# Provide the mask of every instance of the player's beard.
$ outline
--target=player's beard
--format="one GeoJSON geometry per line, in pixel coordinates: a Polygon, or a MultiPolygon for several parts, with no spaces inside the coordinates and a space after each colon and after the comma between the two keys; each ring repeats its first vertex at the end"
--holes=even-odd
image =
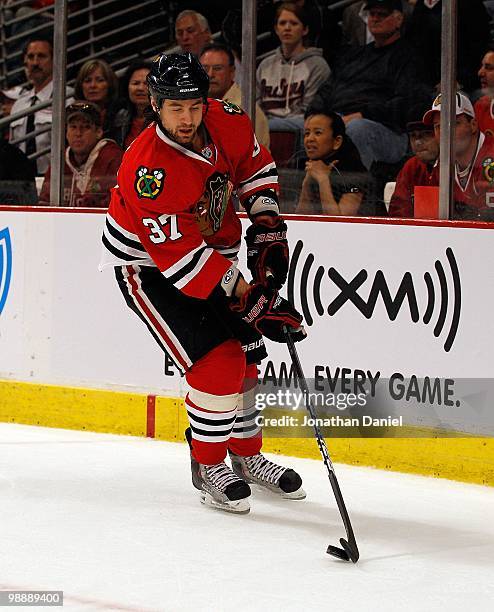
{"type": "Polygon", "coordinates": [[[169,138],[182,146],[187,147],[191,147],[196,136],[198,128],[198,126],[191,126],[187,129],[192,129],[191,133],[185,136],[181,136],[179,133],[180,129],[184,129],[184,125],[174,130],[168,130],[162,123],[162,128],[165,133],[169,138]]]}

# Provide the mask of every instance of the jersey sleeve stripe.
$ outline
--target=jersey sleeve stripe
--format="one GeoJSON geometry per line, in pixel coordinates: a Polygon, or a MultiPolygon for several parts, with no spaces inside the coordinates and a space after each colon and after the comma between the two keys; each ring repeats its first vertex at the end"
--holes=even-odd
{"type": "Polygon", "coordinates": [[[194,269],[202,255],[205,251],[210,250],[204,242],[202,244],[188,253],[174,264],[162,271],[162,274],[174,284],[176,284],[184,276],[194,269]]]}
{"type": "Polygon", "coordinates": [[[111,224],[113,228],[119,232],[123,236],[129,239],[140,243],[139,238],[136,234],[130,232],[118,224],[114,218],[112,217],[110,213],[107,213],[106,219],[107,223],[111,224]]]}
{"type": "Polygon", "coordinates": [[[136,257],[133,255],[124,252],[115,247],[110,243],[105,234],[102,235],[102,241],[107,250],[120,260],[126,262],[136,261],[136,257]]]}
{"type": "Polygon", "coordinates": [[[110,235],[124,245],[133,249],[144,252],[144,248],[141,242],[139,241],[137,235],[134,239],[127,236],[111,224],[109,218],[107,218],[105,227],[104,232],[110,240],[110,235]]]}
{"type": "MultiPolygon", "coordinates": [[[[150,259],[148,254],[141,245],[141,249],[134,248],[113,235],[105,227],[102,238],[104,244],[113,254],[117,254],[115,250],[120,254],[123,254],[126,261],[141,259],[150,259]],[[125,257],[125,255],[130,256],[132,258],[125,257]]],[[[133,244],[137,244],[134,241],[133,244]]]]}
{"type": "Polygon", "coordinates": [[[194,277],[198,275],[206,264],[208,260],[214,252],[211,248],[206,248],[200,255],[193,267],[189,266],[189,270],[187,274],[187,272],[174,282],[175,286],[179,289],[184,288],[194,277]]]}
{"type": "Polygon", "coordinates": [[[248,193],[260,187],[270,187],[276,190],[278,183],[277,177],[269,176],[251,182],[237,191],[239,197],[245,196],[248,193]]]}
{"type": "Polygon", "coordinates": [[[216,251],[225,257],[230,258],[228,259],[236,258],[240,249],[241,244],[239,240],[236,244],[229,247],[215,247],[215,251],[216,251]]]}
{"type": "Polygon", "coordinates": [[[255,173],[243,181],[239,182],[239,187],[241,188],[248,183],[261,177],[262,176],[273,176],[277,177],[278,174],[275,163],[273,162],[256,171],[255,173]]]}

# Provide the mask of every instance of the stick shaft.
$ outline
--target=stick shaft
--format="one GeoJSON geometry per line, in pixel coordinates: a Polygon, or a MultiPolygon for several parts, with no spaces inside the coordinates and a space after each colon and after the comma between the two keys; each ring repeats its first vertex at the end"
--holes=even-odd
{"type": "Polygon", "coordinates": [[[297,351],[289,330],[285,327],[285,335],[288,348],[296,375],[305,398],[305,405],[311,417],[316,438],[323,461],[327,469],[330,482],[337,504],[342,519],[344,524],[348,540],[352,544],[356,547],[356,543],[355,538],[350,520],[333,466],[326,444],[316,420],[317,414],[310,400],[309,390],[297,351]]]}

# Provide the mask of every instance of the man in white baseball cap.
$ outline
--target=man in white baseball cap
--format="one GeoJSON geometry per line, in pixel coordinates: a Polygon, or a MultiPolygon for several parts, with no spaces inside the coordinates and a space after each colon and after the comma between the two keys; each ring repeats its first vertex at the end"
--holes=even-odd
{"type": "MultiPolygon", "coordinates": [[[[471,102],[467,96],[460,92],[456,92],[456,116],[465,115],[471,118],[475,118],[475,114],[473,106],[471,102]]],[[[439,121],[439,115],[435,114],[441,112],[441,106],[442,94],[439,94],[435,99],[433,103],[432,108],[425,113],[423,119],[423,123],[426,125],[434,125],[435,120],[439,121]]]]}
{"type": "MultiPolygon", "coordinates": [[[[454,218],[478,219],[483,218],[494,219],[494,139],[485,135],[479,129],[472,103],[464,93],[456,92],[456,120],[454,144],[455,148],[455,180],[454,195],[455,205],[454,218]]],[[[424,114],[423,123],[433,127],[436,140],[440,140],[441,93],[434,101],[431,109],[424,114]]]]}

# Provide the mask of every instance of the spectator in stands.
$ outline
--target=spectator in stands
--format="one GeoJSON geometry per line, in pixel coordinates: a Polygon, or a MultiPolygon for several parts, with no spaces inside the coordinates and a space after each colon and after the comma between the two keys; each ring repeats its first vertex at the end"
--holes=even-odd
{"type": "Polygon", "coordinates": [[[0,139],[0,205],[8,204],[17,205],[29,205],[37,203],[37,195],[33,165],[24,153],[17,147],[10,144],[5,140],[0,139]]]}
{"type": "Polygon", "coordinates": [[[328,6],[329,2],[318,0],[296,0],[295,4],[303,8],[307,15],[309,31],[307,37],[307,42],[309,46],[321,48],[323,56],[330,66],[334,56],[342,41],[342,31],[339,23],[342,15],[339,11],[331,10],[328,6]]]}
{"type": "MultiPolygon", "coordinates": [[[[235,59],[232,50],[225,45],[217,43],[211,43],[205,47],[200,56],[200,61],[203,67],[209,76],[210,82],[208,95],[213,98],[222,99],[235,105],[241,106],[241,90],[239,85],[235,81],[235,59]]],[[[255,130],[256,136],[260,144],[269,147],[269,127],[266,117],[258,105],[256,105],[255,130]]]]}
{"type": "MultiPolygon", "coordinates": [[[[51,100],[53,91],[52,73],[53,69],[53,49],[51,40],[37,38],[33,38],[25,47],[23,55],[24,67],[27,79],[32,87],[20,95],[11,108],[11,114],[15,114],[37,104],[51,100]]],[[[35,153],[50,147],[51,143],[52,108],[48,107],[30,115],[14,120],[10,125],[10,142],[15,141],[34,131],[45,129],[43,133],[19,143],[19,147],[30,159],[34,159],[33,164],[37,175],[42,175],[47,169],[49,162],[49,152],[35,158],[35,153]]],[[[68,96],[71,90],[66,90],[68,96]]]]}
{"type": "Polygon", "coordinates": [[[405,129],[411,107],[428,104],[431,96],[429,90],[421,85],[413,50],[401,37],[400,30],[403,20],[401,0],[367,0],[365,8],[368,12],[368,26],[375,39],[373,43],[360,47],[351,48],[339,58],[330,77],[320,88],[314,98],[315,107],[323,104],[341,114],[346,125],[348,135],[358,148],[364,164],[369,170],[373,162],[397,163],[407,153],[408,141],[405,129]]]}
{"type": "Polygon", "coordinates": [[[270,130],[291,131],[302,132],[305,112],[318,88],[330,74],[329,66],[323,58],[320,49],[305,46],[304,40],[308,32],[308,23],[305,11],[292,2],[284,2],[278,6],[275,16],[275,31],[282,45],[260,63],[257,72],[257,101],[268,118],[270,130]]]}
{"type": "MultiPolygon", "coordinates": [[[[341,11],[328,9],[328,1],[318,0],[294,0],[294,4],[303,10],[307,18],[308,31],[305,42],[309,46],[321,48],[323,56],[329,65],[334,54],[341,42],[341,28],[339,24],[341,20],[341,11]]],[[[259,34],[266,29],[266,24],[274,23],[275,13],[281,0],[267,0],[258,3],[258,12],[257,25],[259,34]]],[[[279,39],[273,31],[269,38],[260,41],[260,48],[262,53],[268,52],[275,49],[279,44],[279,39]]]]}
{"type": "Polygon", "coordinates": [[[145,115],[145,111],[149,106],[149,98],[146,78],[151,68],[150,62],[143,60],[139,60],[132,63],[121,78],[120,83],[120,94],[119,108],[114,117],[112,125],[110,127],[110,136],[121,148],[126,149],[131,143],[141,132],[144,128],[146,123],[145,115]]]}
{"type": "MultiPolygon", "coordinates": [[[[368,20],[368,14],[366,9],[365,11],[366,1],[362,1],[354,3],[344,9],[342,22],[343,24],[343,36],[346,42],[353,46],[360,46],[365,45],[374,41],[374,36],[370,31],[367,24],[368,20]]],[[[402,0],[402,8],[404,16],[404,21],[402,27],[402,32],[407,21],[411,16],[415,2],[410,2],[406,0],[402,0]]]]}
{"type": "Polygon", "coordinates": [[[85,100],[94,104],[99,108],[101,115],[101,124],[103,128],[103,136],[108,137],[118,105],[118,79],[112,68],[106,61],[99,59],[90,59],[85,62],[79,70],[74,87],[74,92],[76,100],[85,100]]]}
{"type": "MultiPolygon", "coordinates": [[[[66,108],[66,119],[67,125],[66,136],[68,144],[65,154],[64,179],[64,202],[65,206],[90,207],[108,207],[110,196],[110,188],[115,185],[117,172],[122,158],[123,152],[114,141],[103,138],[103,133],[101,125],[101,115],[98,107],[94,104],[84,101],[76,101],[66,108]]],[[[51,168],[49,167],[45,175],[40,195],[40,204],[45,205],[50,204],[50,182],[51,168]]]]}
{"type": "Polygon", "coordinates": [[[10,85],[15,85],[23,82],[22,74],[22,53],[20,57],[18,53],[22,51],[31,37],[30,32],[36,28],[36,37],[51,40],[53,36],[53,11],[44,12],[39,10],[49,8],[54,4],[54,0],[26,0],[22,2],[15,0],[2,0],[4,15],[4,20],[13,21],[11,25],[6,27],[2,25],[9,39],[6,43],[6,50],[10,57],[6,58],[8,73],[8,81],[10,85]]]}
{"type": "MultiPolygon", "coordinates": [[[[15,102],[26,90],[20,86],[15,86],[9,89],[0,90],[0,119],[3,119],[11,114],[11,110],[15,102]]],[[[7,124],[6,126],[0,128],[0,139],[9,140],[9,128],[7,124]]]]}
{"type": "Polygon", "coordinates": [[[192,10],[183,10],[177,17],[175,23],[175,30],[176,42],[183,52],[190,52],[198,57],[204,47],[212,41],[211,33],[208,21],[202,14],[192,10]]]}
{"type": "Polygon", "coordinates": [[[358,213],[364,194],[364,185],[368,179],[368,175],[355,146],[347,136],[344,122],[338,114],[332,111],[321,110],[307,113],[304,126],[304,144],[308,160],[305,165],[305,175],[296,212],[300,214],[319,214],[352,216],[358,213]]]}
{"type": "Polygon", "coordinates": [[[439,154],[439,144],[434,135],[434,128],[430,125],[426,125],[421,121],[407,123],[407,130],[409,137],[411,150],[415,154],[405,164],[397,177],[395,189],[390,201],[389,216],[414,218],[414,186],[437,186],[439,179],[439,170],[437,162],[439,154]]]}
{"type": "MultiPolygon", "coordinates": [[[[455,149],[455,173],[453,218],[494,220],[493,210],[494,204],[494,139],[482,133],[479,129],[472,104],[466,95],[462,93],[456,93],[456,123],[454,143],[455,149]]],[[[431,109],[424,114],[423,121],[426,125],[433,126],[436,139],[440,140],[440,128],[441,94],[435,99],[431,109]]]]}
{"type": "MultiPolygon", "coordinates": [[[[490,41],[490,18],[482,0],[458,0],[457,5],[458,14],[457,21],[458,42],[457,63],[457,78],[464,90],[471,91],[477,87],[476,75],[483,53],[490,41]]],[[[407,28],[407,37],[415,47],[418,60],[423,67],[424,77],[427,84],[433,87],[441,81],[441,32],[442,0],[417,0],[415,7],[407,28]]]]}
{"type": "Polygon", "coordinates": [[[483,96],[478,99],[474,107],[477,120],[481,131],[490,136],[494,135],[494,110],[493,106],[494,102],[494,46],[483,55],[481,66],[478,72],[483,96]]]}

